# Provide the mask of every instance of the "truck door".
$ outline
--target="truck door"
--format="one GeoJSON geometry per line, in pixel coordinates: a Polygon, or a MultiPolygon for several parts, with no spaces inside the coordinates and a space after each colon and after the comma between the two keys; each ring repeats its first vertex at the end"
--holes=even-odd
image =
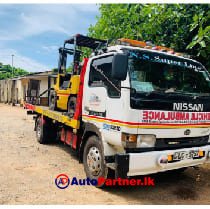
{"type": "Polygon", "coordinates": [[[122,120],[122,110],[123,102],[121,101],[120,82],[111,78],[112,64],[113,54],[110,55],[102,56],[99,58],[93,59],[90,64],[90,68],[89,75],[87,73],[85,80],[85,85],[83,101],[83,113],[84,119],[89,121],[94,124],[101,129],[107,141],[111,140],[116,139],[116,132],[120,132],[119,128],[111,121],[118,120],[122,120]]]}

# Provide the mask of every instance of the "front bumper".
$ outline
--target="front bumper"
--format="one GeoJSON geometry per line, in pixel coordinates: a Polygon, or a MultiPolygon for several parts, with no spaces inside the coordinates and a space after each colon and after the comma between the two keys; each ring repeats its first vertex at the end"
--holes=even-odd
{"type": "Polygon", "coordinates": [[[185,167],[189,167],[194,166],[205,163],[210,163],[210,144],[205,146],[172,150],[158,151],[153,151],[141,153],[139,153],[119,154],[115,156],[116,176],[118,177],[125,178],[131,176],[144,175],[161,172],[185,167]],[[167,159],[167,155],[172,155],[176,152],[180,152],[182,151],[204,151],[204,156],[201,157],[196,159],[186,159],[178,161],[173,162],[175,161],[163,162],[162,158],[163,159],[167,159]]]}

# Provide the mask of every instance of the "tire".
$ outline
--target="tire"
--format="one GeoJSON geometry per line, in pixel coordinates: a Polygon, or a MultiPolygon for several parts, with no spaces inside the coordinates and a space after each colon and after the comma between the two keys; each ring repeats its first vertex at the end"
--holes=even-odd
{"type": "Polygon", "coordinates": [[[47,144],[51,142],[53,142],[57,140],[57,131],[55,127],[54,125],[53,127],[53,123],[52,125],[47,119],[43,124],[43,121],[41,117],[39,117],[36,122],[36,135],[37,141],[41,144],[47,144]]]}
{"type": "MultiPolygon", "coordinates": [[[[108,175],[108,169],[105,163],[105,161],[103,152],[102,143],[97,136],[92,136],[90,137],[89,137],[85,145],[83,155],[83,159],[84,169],[87,177],[91,179],[94,179],[98,180],[99,177],[104,177],[102,178],[106,179],[108,175]]],[[[101,184],[103,185],[96,185],[96,187],[102,187],[105,185],[101,184]]]]}
{"type": "Polygon", "coordinates": [[[76,110],[76,98],[77,97],[73,96],[69,98],[67,110],[68,112],[68,116],[71,118],[75,117],[74,116],[74,114],[76,110]]]}
{"type": "Polygon", "coordinates": [[[49,104],[49,109],[52,110],[56,110],[57,107],[56,102],[57,102],[56,99],[56,92],[55,91],[51,91],[50,93],[49,104]]]}

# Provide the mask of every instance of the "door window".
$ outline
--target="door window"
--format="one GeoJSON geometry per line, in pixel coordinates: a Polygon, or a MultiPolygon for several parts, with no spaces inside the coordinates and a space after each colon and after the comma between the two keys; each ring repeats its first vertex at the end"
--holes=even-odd
{"type": "Polygon", "coordinates": [[[89,80],[89,86],[92,87],[102,87],[102,86],[106,88],[109,97],[120,97],[120,81],[118,80],[113,79],[111,76],[112,67],[112,63],[113,55],[112,56],[108,56],[99,58],[92,61],[90,69],[89,80]]]}

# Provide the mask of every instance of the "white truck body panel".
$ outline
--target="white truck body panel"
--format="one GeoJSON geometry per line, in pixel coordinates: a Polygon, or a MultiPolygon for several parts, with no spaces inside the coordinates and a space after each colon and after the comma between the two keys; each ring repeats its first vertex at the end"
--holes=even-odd
{"type": "Polygon", "coordinates": [[[206,146],[205,146],[197,148],[187,148],[174,150],[158,151],[149,152],[143,153],[133,153],[128,155],[130,155],[129,162],[129,169],[128,176],[144,175],[149,174],[166,171],[169,170],[182,168],[183,167],[196,166],[200,164],[206,163],[210,163],[210,157],[208,153],[209,153],[210,149],[210,145],[206,146]],[[192,151],[190,150],[195,150],[193,151],[200,150],[205,151],[205,157],[201,159],[197,159],[195,160],[191,159],[187,159],[177,162],[169,163],[160,165],[159,161],[162,155],[163,156],[171,155],[175,152],[186,151],[192,151]]]}
{"type": "MultiPolygon", "coordinates": [[[[118,98],[109,98],[106,87],[90,87],[88,83],[89,81],[89,75],[90,65],[93,59],[100,57],[100,55],[90,59],[88,63],[84,84],[85,88],[83,97],[82,114],[82,120],[85,122],[92,123],[100,130],[104,147],[104,156],[112,156],[121,153],[126,153],[122,146],[121,137],[122,132],[132,134],[151,134],[156,136],[156,138],[179,138],[186,137],[186,141],[188,137],[198,137],[210,135],[210,126],[204,125],[204,122],[210,124],[210,120],[203,120],[195,119],[195,115],[199,112],[181,112],[187,115],[186,118],[182,118],[178,120],[170,118],[170,114],[173,114],[179,111],[168,111],[152,110],[152,112],[159,112],[165,116],[158,119],[145,120],[145,110],[132,109],[130,106],[130,90],[121,88],[121,96],[118,98]],[[96,115],[88,115],[89,111],[95,111],[96,115]],[[186,135],[185,132],[188,128],[190,135],[186,135]],[[105,113],[105,116],[97,115],[98,113],[105,113]],[[192,124],[200,124],[200,126],[195,126],[192,124]]],[[[207,146],[172,150],[156,151],[152,151],[140,153],[129,153],[129,167],[128,176],[141,175],[158,172],[190,166],[194,166],[209,161],[210,144],[207,146]],[[199,149],[205,150],[205,157],[201,159],[192,160],[186,160],[161,166],[157,163],[161,155],[173,154],[173,152],[180,151],[197,150],[199,149]]],[[[121,82],[121,86],[126,87],[130,87],[129,76],[126,80],[121,82]]],[[[120,52],[121,47],[119,46],[109,47],[109,50],[120,52]]],[[[113,52],[107,53],[105,54],[108,55],[113,54],[113,52]]],[[[135,47],[126,47],[135,49],[135,47]]]]}

